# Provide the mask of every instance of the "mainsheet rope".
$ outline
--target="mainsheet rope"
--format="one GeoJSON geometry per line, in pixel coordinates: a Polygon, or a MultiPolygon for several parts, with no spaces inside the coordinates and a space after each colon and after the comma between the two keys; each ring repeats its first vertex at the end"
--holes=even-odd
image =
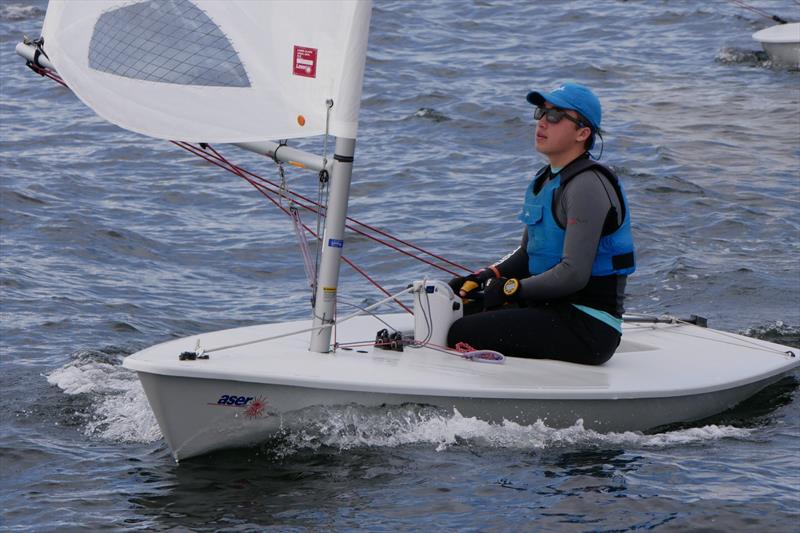
{"type": "Polygon", "coordinates": [[[29,68],[41,76],[50,78],[52,80],[58,83],[64,87],[69,88],[62,78],[55,73],[49,69],[41,67],[29,61],[26,64],[29,68]]]}
{"type": "MultiPolygon", "coordinates": [[[[287,215],[291,216],[289,210],[273,197],[270,193],[275,194],[270,189],[248,177],[240,168],[227,162],[231,167],[226,169],[242,178],[249,183],[272,203],[287,215]]],[[[389,292],[379,284],[362,269],[342,254],[341,259],[353,269],[364,277],[372,284],[387,296],[392,296],[389,292]]],[[[200,149],[188,143],[183,143],[175,141],[169,141],[174,144],[183,148],[193,153],[222,168],[225,168],[223,164],[211,159],[206,159],[207,154],[200,149]]],[[[317,233],[302,222],[303,229],[317,239],[320,238],[317,233]]],[[[395,300],[403,309],[409,313],[413,314],[413,312],[399,300],[395,300]]],[[[222,161],[226,161],[225,158],[219,155],[222,161]]],[[[216,152],[213,148],[209,147],[212,151],[216,152]]]]}
{"type": "MultiPolygon", "coordinates": [[[[226,158],[210,145],[195,146],[189,143],[178,141],[169,141],[207,161],[240,177],[249,183],[285,213],[289,214],[287,210],[271,196],[277,194],[277,184],[274,183],[230,162],[226,158]],[[207,152],[201,147],[207,147],[213,154],[207,152]]],[[[345,226],[351,230],[417,260],[454,275],[458,275],[457,273],[422,257],[410,253],[392,244],[358,229],[349,224],[345,226]]],[[[461,266],[373,227],[348,217],[353,222],[367,228],[372,229],[379,233],[443,261],[457,266],[466,271],[470,271],[465,267],[461,266]]],[[[287,188],[286,193],[293,196],[296,205],[313,212],[318,211],[297,199],[301,199],[313,205],[320,207],[316,202],[287,188]]],[[[342,255],[345,262],[379,289],[385,294],[389,293],[349,259],[342,255]]],[[[315,238],[319,240],[319,234],[303,223],[303,228],[315,238]]],[[[411,312],[406,306],[400,304],[406,311],[411,312]]]]}
{"type": "MultiPolygon", "coordinates": [[[[203,143],[199,148],[190,143],[179,141],[170,141],[174,144],[224,169],[249,181],[243,174],[259,182],[268,191],[274,193],[280,190],[280,185],[270,180],[232,163],[211,146],[203,143]],[[204,148],[210,149],[213,155],[207,153],[204,148]]],[[[437,260],[466,272],[471,272],[472,269],[438,255],[414,244],[394,236],[380,229],[347,216],[346,219],[354,224],[429,256],[437,260]]],[[[378,238],[350,224],[345,225],[350,230],[406,255],[452,275],[459,275],[459,273],[424,258],[415,255],[384,240],[378,238]]],[[[325,209],[323,205],[299,193],[286,189],[286,193],[294,198],[296,204],[313,213],[322,212],[323,216],[325,209]]]]}

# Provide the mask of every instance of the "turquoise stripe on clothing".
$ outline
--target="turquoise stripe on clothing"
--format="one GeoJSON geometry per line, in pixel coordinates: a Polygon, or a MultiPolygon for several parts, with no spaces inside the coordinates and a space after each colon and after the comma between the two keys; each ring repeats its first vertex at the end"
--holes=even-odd
{"type": "MultiPolygon", "coordinates": [[[[606,312],[582,305],[576,304],[572,304],[573,306],[600,321],[608,325],[616,330],[621,334],[622,332],[622,320],[606,312]]],[[[551,174],[556,175],[560,172],[561,168],[555,168],[551,167],[551,174]]]]}
{"type": "Polygon", "coordinates": [[[576,304],[572,304],[573,306],[591,316],[605,323],[622,333],[622,319],[616,317],[606,312],[582,305],[576,304]]]}

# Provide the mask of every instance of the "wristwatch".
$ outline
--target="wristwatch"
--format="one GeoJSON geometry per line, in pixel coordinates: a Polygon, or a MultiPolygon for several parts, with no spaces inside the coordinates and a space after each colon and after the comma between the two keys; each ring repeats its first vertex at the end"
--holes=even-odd
{"type": "Polygon", "coordinates": [[[506,280],[504,284],[502,289],[505,296],[509,297],[515,295],[519,289],[520,285],[519,281],[515,278],[511,278],[506,280]]]}

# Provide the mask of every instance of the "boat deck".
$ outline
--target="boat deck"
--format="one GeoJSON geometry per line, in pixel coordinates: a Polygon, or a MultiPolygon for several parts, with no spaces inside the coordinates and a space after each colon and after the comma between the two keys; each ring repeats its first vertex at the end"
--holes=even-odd
{"type": "MultiPolygon", "coordinates": [[[[323,354],[308,351],[309,332],[305,332],[263,342],[252,341],[310,328],[310,320],[253,326],[197,335],[160,344],[132,355],[125,360],[124,366],[135,371],[164,375],[340,390],[432,396],[452,396],[484,398],[590,399],[655,398],[708,393],[762,380],[791,371],[800,365],[798,349],[788,354],[786,347],[751,338],[684,324],[625,324],[622,343],[613,358],[603,366],[590,366],[540,359],[505,358],[505,364],[489,364],[465,360],[456,355],[427,347],[406,347],[402,353],[367,346],[323,354]],[[210,352],[209,359],[180,361],[178,355],[185,351],[194,351],[198,342],[203,349],[210,352]],[[235,344],[240,346],[219,351],[214,348],[235,344]]],[[[385,324],[372,316],[362,316],[338,326],[336,336],[339,343],[363,341],[367,344],[385,324]]],[[[383,320],[399,330],[411,330],[413,323],[410,314],[382,315],[383,320]]]]}

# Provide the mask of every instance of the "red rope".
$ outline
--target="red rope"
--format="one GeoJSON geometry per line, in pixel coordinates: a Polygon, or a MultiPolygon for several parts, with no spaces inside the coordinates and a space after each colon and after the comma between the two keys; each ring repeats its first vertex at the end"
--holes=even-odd
{"type": "Polygon", "coordinates": [[[55,73],[49,69],[41,67],[31,62],[27,62],[28,66],[35,72],[41,76],[47,77],[55,81],[65,87],[68,88],[67,84],[63,80],[62,78],[55,73]]]}
{"type": "MultiPolygon", "coordinates": [[[[376,227],[366,224],[348,216],[347,220],[399,243],[421,252],[450,265],[471,273],[471,269],[424,249],[414,244],[394,236],[376,227]]],[[[457,273],[418,256],[416,256],[372,235],[358,229],[350,225],[346,225],[347,228],[377,242],[448,273],[452,275],[459,275],[457,273]]],[[[209,149],[213,152],[215,157],[237,171],[233,174],[244,173],[277,189],[281,188],[278,184],[230,162],[215,149],[208,144],[209,149]]],[[[304,205],[303,208],[315,213],[324,208],[319,203],[303,195],[287,189],[286,193],[316,206],[317,210],[304,205]]]]}
{"type": "MultiPolygon", "coordinates": [[[[171,141],[175,144],[208,161],[244,179],[252,184],[252,180],[245,177],[248,176],[265,183],[274,188],[273,193],[282,194],[277,184],[271,181],[230,162],[211,146],[207,147],[214,152],[211,156],[207,152],[188,143],[171,141]]],[[[346,227],[352,231],[419,261],[427,264],[454,276],[458,276],[458,273],[422,257],[413,254],[395,245],[363,231],[346,223],[346,227]]],[[[372,229],[377,232],[420,251],[469,272],[466,267],[457,264],[405,241],[351,218],[346,218],[364,227],[372,229]]],[[[317,207],[312,207],[299,201],[295,200],[299,206],[315,214],[321,212],[322,206],[316,202],[298,193],[287,189],[285,192],[295,198],[299,198],[317,207]]]]}
{"type": "MultiPolygon", "coordinates": [[[[230,164],[225,158],[220,156],[221,161],[236,168],[228,169],[233,173],[243,178],[271,202],[286,214],[289,215],[289,210],[272,197],[269,193],[276,194],[272,191],[262,184],[258,183],[241,173],[235,165],[230,164]]],[[[350,260],[346,256],[342,255],[340,259],[364,277],[377,288],[387,296],[391,296],[391,293],[381,286],[362,269],[350,260]]],[[[170,141],[178,146],[218,166],[225,169],[225,166],[206,157],[207,155],[204,151],[188,143],[170,141]]],[[[301,223],[305,231],[306,231],[319,241],[320,239],[317,233],[305,224],[301,223]]],[[[400,305],[404,310],[411,314],[414,314],[408,307],[398,300],[393,300],[400,305]]]]}

